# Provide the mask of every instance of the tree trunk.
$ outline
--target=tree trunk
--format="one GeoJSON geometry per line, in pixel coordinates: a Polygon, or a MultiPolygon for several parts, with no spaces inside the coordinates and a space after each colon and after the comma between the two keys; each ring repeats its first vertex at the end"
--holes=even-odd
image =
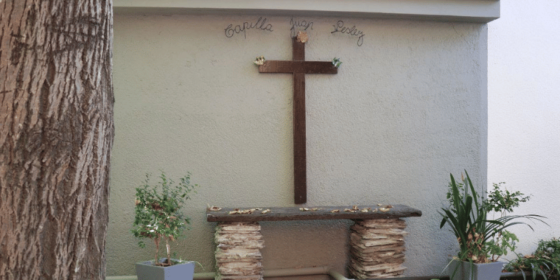
{"type": "Polygon", "coordinates": [[[112,37],[112,0],[0,0],[0,279],[105,279],[105,244],[108,219],[108,192],[110,152],[113,140],[112,37]]]}

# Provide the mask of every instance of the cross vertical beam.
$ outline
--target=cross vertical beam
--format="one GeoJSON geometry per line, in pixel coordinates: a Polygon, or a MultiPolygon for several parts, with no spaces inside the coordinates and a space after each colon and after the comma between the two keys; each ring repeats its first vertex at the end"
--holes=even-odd
{"type": "Polygon", "coordinates": [[[294,162],[294,199],[296,204],[301,204],[306,202],[307,198],[306,153],[306,126],[305,103],[305,74],[301,73],[294,73],[293,76],[294,89],[293,104],[293,128],[294,162]]]}
{"type": "Polygon", "coordinates": [[[292,38],[293,53],[293,57],[292,61],[265,61],[259,68],[259,73],[291,73],[293,76],[293,125],[294,163],[294,198],[295,204],[301,204],[306,203],[307,199],[306,145],[306,124],[305,101],[305,74],[337,74],[337,69],[330,61],[326,62],[316,61],[305,61],[305,43],[299,42],[296,38],[292,38]]]}
{"type": "MultiPolygon", "coordinates": [[[[294,156],[294,198],[295,204],[301,204],[307,201],[306,144],[306,135],[305,92],[305,74],[293,72],[293,77],[293,134],[294,156]]],[[[292,38],[293,48],[293,61],[305,61],[305,44],[298,42],[296,38],[292,38]]]]}

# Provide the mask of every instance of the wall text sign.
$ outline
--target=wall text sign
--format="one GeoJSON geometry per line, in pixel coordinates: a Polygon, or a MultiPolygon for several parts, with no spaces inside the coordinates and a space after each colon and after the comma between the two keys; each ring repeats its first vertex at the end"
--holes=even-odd
{"type": "Polygon", "coordinates": [[[290,21],[291,29],[290,28],[291,34],[291,38],[296,37],[297,33],[297,31],[307,31],[308,29],[313,30],[313,22],[304,20],[294,20],[293,16],[290,21]]]}
{"type": "Polygon", "coordinates": [[[334,29],[331,33],[331,34],[338,33],[338,32],[348,34],[352,36],[356,36],[358,37],[357,44],[358,46],[362,46],[363,42],[363,39],[365,35],[362,31],[358,30],[355,25],[351,28],[344,26],[344,22],[341,20],[339,20],[336,25],[333,25],[334,29]]]}
{"type": "Polygon", "coordinates": [[[232,37],[236,34],[243,32],[245,39],[246,37],[246,31],[250,29],[258,29],[264,31],[273,32],[272,28],[273,28],[272,24],[266,24],[267,18],[259,17],[259,19],[255,22],[249,23],[251,22],[244,22],[241,24],[236,25],[230,24],[226,27],[225,31],[225,35],[228,39],[232,37]]]}

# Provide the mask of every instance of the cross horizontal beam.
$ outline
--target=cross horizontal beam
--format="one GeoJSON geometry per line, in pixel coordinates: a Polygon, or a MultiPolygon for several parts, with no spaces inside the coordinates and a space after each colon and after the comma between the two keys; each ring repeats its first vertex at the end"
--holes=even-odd
{"type": "Polygon", "coordinates": [[[265,61],[263,65],[259,66],[259,73],[292,73],[315,74],[337,74],[337,70],[338,68],[333,65],[332,62],[314,61],[278,61],[273,60],[269,61],[265,61]]]}

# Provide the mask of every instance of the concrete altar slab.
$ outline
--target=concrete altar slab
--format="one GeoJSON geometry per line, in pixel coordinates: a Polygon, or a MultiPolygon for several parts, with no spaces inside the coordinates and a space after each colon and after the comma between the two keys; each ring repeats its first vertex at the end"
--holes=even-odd
{"type": "Polygon", "coordinates": [[[223,208],[218,211],[207,210],[207,222],[248,222],[271,221],[315,220],[324,220],[347,219],[357,220],[368,219],[393,219],[407,217],[419,217],[423,214],[420,210],[404,205],[391,205],[387,212],[384,212],[380,209],[387,207],[387,204],[380,205],[342,206],[326,206],[308,207],[301,211],[302,207],[270,207],[238,208],[223,208]],[[240,214],[239,212],[247,211],[255,209],[252,213],[240,214]],[[267,210],[271,210],[268,212],[262,213],[267,210]],[[364,209],[368,209],[366,213],[364,209]]]}

